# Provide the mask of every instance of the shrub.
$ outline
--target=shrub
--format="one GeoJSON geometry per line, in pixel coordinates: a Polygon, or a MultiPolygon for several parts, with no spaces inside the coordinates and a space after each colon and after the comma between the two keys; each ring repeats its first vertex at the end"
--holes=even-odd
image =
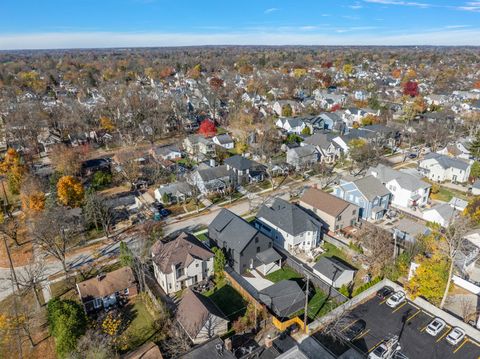
{"type": "Polygon", "coordinates": [[[78,338],[82,336],[85,332],[86,326],[86,318],[82,307],[77,303],[71,300],[61,300],[57,298],[49,301],[47,307],[47,316],[50,334],[55,338],[56,352],[62,358],[71,352],[76,348],[78,338]]]}
{"type": "Polygon", "coordinates": [[[382,277],[377,277],[373,279],[370,282],[363,285],[355,289],[353,293],[353,296],[356,296],[369,288],[376,284],[382,280],[382,277]]]}

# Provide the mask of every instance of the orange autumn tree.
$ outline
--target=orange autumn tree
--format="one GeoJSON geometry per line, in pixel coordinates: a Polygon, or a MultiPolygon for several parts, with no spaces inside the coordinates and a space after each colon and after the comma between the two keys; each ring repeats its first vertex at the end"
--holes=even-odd
{"type": "Polygon", "coordinates": [[[79,207],[84,197],[84,190],[82,184],[76,179],[72,176],[64,176],[59,179],[57,185],[57,196],[60,203],[67,206],[75,207],[79,207]]]}

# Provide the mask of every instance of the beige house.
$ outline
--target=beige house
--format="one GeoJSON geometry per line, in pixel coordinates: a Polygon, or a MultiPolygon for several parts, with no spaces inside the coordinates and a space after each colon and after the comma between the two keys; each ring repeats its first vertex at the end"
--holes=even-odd
{"type": "Polygon", "coordinates": [[[152,247],[152,252],[154,273],[158,283],[167,294],[173,293],[205,280],[213,275],[213,268],[214,254],[195,237],[192,235],[184,232],[172,241],[165,243],[159,240],[152,247]]]}
{"type": "Polygon", "coordinates": [[[344,200],[322,191],[315,188],[309,188],[303,195],[300,200],[300,205],[316,214],[325,224],[328,231],[338,232],[345,228],[355,226],[358,220],[359,211],[359,207],[344,200]]]}

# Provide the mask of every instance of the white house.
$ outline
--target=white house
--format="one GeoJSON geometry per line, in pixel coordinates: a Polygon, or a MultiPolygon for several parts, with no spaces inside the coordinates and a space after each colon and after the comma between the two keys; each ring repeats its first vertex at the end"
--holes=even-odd
{"type": "Polygon", "coordinates": [[[429,195],[430,195],[431,185],[419,179],[413,175],[403,172],[395,170],[380,163],[377,167],[372,167],[368,170],[367,175],[371,175],[379,179],[392,194],[391,205],[400,207],[407,208],[425,207],[428,201],[429,195]]]}
{"type": "Polygon", "coordinates": [[[355,274],[355,270],[334,257],[331,258],[327,257],[322,257],[313,267],[314,273],[318,275],[322,279],[329,284],[335,288],[339,288],[343,286],[348,284],[353,281],[355,274]]]}
{"type": "Polygon", "coordinates": [[[462,142],[455,142],[457,143],[449,144],[445,147],[437,152],[437,153],[458,158],[465,160],[469,160],[471,158],[471,154],[470,152],[462,142]]]}
{"type": "Polygon", "coordinates": [[[228,134],[222,134],[220,135],[214,136],[212,139],[213,142],[217,145],[227,149],[233,149],[234,147],[234,142],[230,135],[228,134]]]}
{"type": "Polygon", "coordinates": [[[159,240],[152,247],[152,254],[154,273],[156,280],[165,292],[165,293],[170,294],[178,291],[205,280],[213,275],[213,268],[214,254],[195,237],[193,235],[183,232],[175,239],[166,243],[159,240]]]}
{"type": "Polygon", "coordinates": [[[438,224],[443,227],[447,227],[454,221],[456,211],[454,207],[447,203],[443,203],[435,206],[430,209],[423,211],[423,219],[429,222],[432,222],[438,224]]]}
{"type": "Polygon", "coordinates": [[[293,253],[298,250],[303,251],[309,251],[315,248],[319,245],[322,227],[321,223],[298,206],[280,198],[276,198],[271,206],[262,205],[256,217],[255,227],[273,240],[275,244],[293,253]]]}
{"type": "Polygon", "coordinates": [[[447,181],[458,182],[462,183],[467,182],[470,174],[471,167],[471,163],[460,159],[453,158],[437,153],[428,153],[419,163],[418,168],[420,172],[431,180],[439,182],[447,181]]]}
{"type": "Polygon", "coordinates": [[[290,133],[301,134],[302,132],[306,127],[306,126],[305,122],[298,118],[286,117],[282,118],[279,118],[276,122],[276,126],[284,130],[288,133],[290,133]]]}

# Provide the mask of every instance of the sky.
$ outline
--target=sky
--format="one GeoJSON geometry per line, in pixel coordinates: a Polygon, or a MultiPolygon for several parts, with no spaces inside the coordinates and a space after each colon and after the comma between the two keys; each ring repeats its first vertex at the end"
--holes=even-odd
{"type": "Polygon", "coordinates": [[[234,0],[20,0],[0,0],[0,50],[21,49],[40,49],[209,45],[457,45],[469,45],[480,46],[480,1],[450,0],[234,0]]]}

